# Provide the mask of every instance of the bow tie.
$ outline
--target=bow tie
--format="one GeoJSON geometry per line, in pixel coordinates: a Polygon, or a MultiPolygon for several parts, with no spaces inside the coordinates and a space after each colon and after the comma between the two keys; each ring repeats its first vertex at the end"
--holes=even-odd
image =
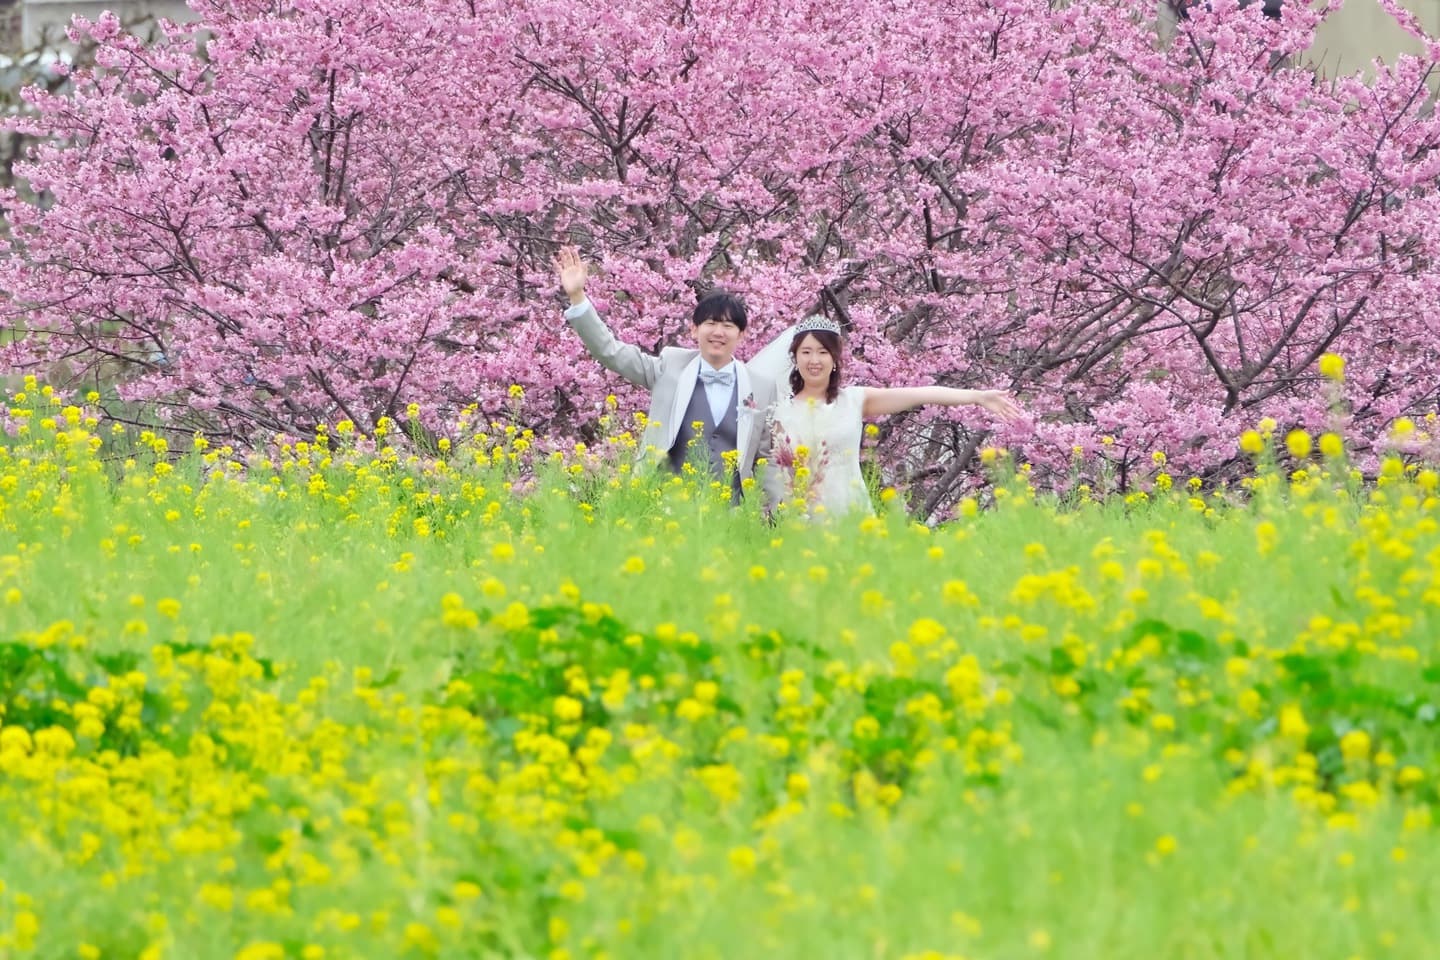
{"type": "Polygon", "coordinates": [[[723,386],[729,386],[734,382],[735,376],[732,369],[716,370],[706,367],[701,369],[699,375],[701,382],[707,385],[712,384],[719,384],[723,386]]]}

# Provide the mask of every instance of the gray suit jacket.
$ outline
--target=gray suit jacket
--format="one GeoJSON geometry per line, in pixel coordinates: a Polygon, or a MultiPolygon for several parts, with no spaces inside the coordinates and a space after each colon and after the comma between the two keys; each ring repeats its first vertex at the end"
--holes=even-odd
{"type": "MultiPolygon", "coordinates": [[[[697,349],[666,347],[656,356],[616,339],[587,300],[566,310],[565,320],[577,331],[590,354],[606,368],[652,393],[645,432],[641,442],[640,460],[668,452],[675,442],[681,422],[695,388],[702,360],[697,349]]],[[[737,360],[737,448],[741,478],[751,477],[757,455],[768,455],[769,441],[765,413],[774,400],[776,389],[773,380],[750,371],[742,361],[737,360]]]]}

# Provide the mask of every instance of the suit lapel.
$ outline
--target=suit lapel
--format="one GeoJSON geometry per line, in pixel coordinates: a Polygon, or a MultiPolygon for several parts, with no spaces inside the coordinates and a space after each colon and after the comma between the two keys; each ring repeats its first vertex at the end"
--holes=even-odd
{"type": "Polygon", "coordinates": [[[696,387],[701,359],[698,353],[678,372],[670,415],[664,424],[667,438],[665,447],[667,451],[674,445],[684,417],[696,387]]]}
{"type": "Polygon", "coordinates": [[[752,422],[755,407],[750,376],[745,363],[736,360],[736,400],[737,404],[736,415],[737,426],[736,447],[742,459],[747,457],[749,449],[748,445],[752,431],[752,422]]]}

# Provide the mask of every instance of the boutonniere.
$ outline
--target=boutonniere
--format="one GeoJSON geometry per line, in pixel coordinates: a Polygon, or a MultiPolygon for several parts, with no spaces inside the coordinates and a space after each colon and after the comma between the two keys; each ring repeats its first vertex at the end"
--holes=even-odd
{"type": "Polygon", "coordinates": [[[756,402],[753,393],[745,395],[740,404],[741,411],[750,415],[754,415],[758,410],[756,402]]]}

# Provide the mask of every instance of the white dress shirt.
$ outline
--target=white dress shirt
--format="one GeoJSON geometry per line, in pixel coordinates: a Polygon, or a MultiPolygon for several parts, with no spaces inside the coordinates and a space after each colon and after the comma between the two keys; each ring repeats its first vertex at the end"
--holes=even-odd
{"type": "Polygon", "coordinates": [[[731,383],[726,383],[701,381],[700,385],[704,387],[712,416],[712,423],[718,426],[726,414],[730,400],[735,390],[735,381],[738,376],[736,364],[733,359],[725,367],[713,368],[701,357],[702,371],[707,367],[722,372],[728,370],[731,374],[731,383]]]}

